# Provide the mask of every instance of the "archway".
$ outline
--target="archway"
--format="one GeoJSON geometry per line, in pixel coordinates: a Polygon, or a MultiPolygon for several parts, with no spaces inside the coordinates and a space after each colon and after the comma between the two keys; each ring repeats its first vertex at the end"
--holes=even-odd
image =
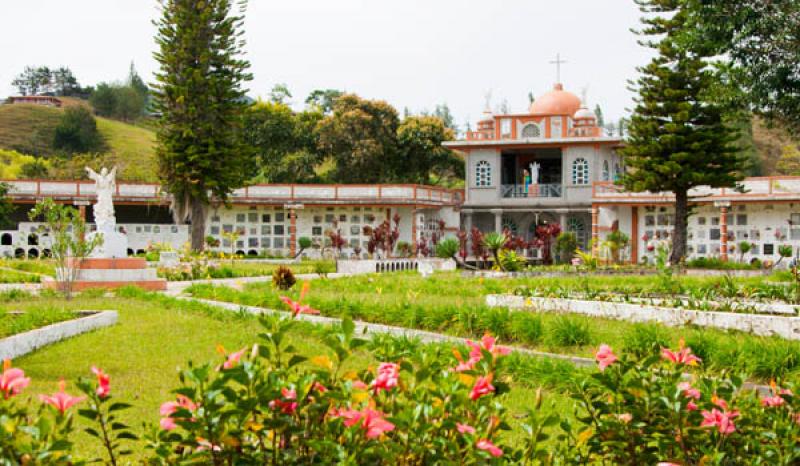
{"type": "Polygon", "coordinates": [[[0,245],[7,246],[9,246],[13,244],[13,237],[11,233],[4,233],[0,239],[0,245]]]}

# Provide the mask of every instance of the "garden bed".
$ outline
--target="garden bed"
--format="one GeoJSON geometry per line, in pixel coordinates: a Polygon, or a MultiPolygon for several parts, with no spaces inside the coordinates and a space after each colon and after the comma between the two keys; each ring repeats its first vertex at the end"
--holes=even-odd
{"type": "Polygon", "coordinates": [[[792,340],[800,340],[800,317],[792,317],[724,312],[691,310],[651,305],[620,302],[519,296],[515,295],[490,295],[486,297],[487,306],[514,309],[529,309],[547,312],[568,313],[633,322],[656,322],[664,325],[676,327],[693,325],[703,327],[709,327],[725,330],[735,330],[762,336],[778,336],[792,340]]]}
{"type": "MultiPolygon", "coordinates": [[[[765,337],[739,332],[729,332],[713,328],[663,326],[657,323],[637,323],[572,314],[516,312],[508,309],[486,306],[485,295],[508,293],[526,282],[518,279],[488,280],[465,278],[456,273],[438,273],[426,279],[410,271],[396,274],[355,276],[336,280],[315,280],[305,298],[305,302],[329,317],[348,317],[367,322],[425,330],[461,337],[476,338],[490,332],[508,344],[516,344],[538,351],[585,357],[592,355],[599,343],[606,343],[629,351],[642,352],[655,347],[676,346],[682,339],[698,351],[708,365],[716,370],[730,369],[749,374],[761,381],[793,374],[800,366],[800,342],[776,337],[765,337]]],[[[244,284],[242,291],[207,285],[196,285],[188,290],[191,295],[200,298],[275,309],[285,309],[280,297],[286,295],[295,300],[299,294],[300,285],[289,291],[278,291],[270,284],[244,284]]],[[[695,277],[688,282],[700,282],[695,277]]]]}
{"type": "Polygon", "coordinates": [[[55,311],[44,313],[33,311],[7,313],[0,321],[0,332],[11,335],[0,339],[0,359],[13,359],[31,352],[41,347],[84,333],[100,328],[112,325],[117,322],[117,311],[80,311],[76,312],[62,311],[55,311]]]}

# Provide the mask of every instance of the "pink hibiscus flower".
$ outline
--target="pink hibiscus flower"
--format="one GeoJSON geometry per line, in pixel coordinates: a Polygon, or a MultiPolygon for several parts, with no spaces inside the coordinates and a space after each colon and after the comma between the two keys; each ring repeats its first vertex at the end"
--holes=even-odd
{"type": "Polygon", "coordinates": [[[390,390],[398,385],[399,377],[399,373],[400,365],[393,363],[381,363],[378,368],[376,377],[372,384],[376,393],[381,390],[389,391],[390,390]]]}
{"type": "Polygon", "coordinates": [[[2,391],[6,400],[7,399],[18,394],[30,384],[30,378],[25,377],[24,370],[17,368],[11,368],[11,359],[5,359],[3,365],[4,369],[2,375],[0,375],[0,391],[2,391]]]}
{"type": "Polygon", "coordinates": [[[101,398],[106,398],[110,393],[110,376],[98,368],[93,366],[90,370],[96,375],[97,379],[98,386],[96,390],[96,394],[101,398]]]}
{"type": "Polygon", "coordinates": [[[492,375],[490,374],[487,376],[482,376],[478,377],[470,393],[470,398],[474,401],[485,395],[495,392],[495,387],[491,383],[492,379],[492,375]]]}
{"type": "Polygon", "coordinates": [[[595,355],[595,358],[598,363],[598,369],[602,372],[609,366],[618,360],[617,356],[613,352],[610,346],[603,344],[599,348],[595,355]]]}
{"type": "Polygon", "coordinates": [[[44,402],[54,407],[62,414],[68,409],[78,403],[84,400],[85,396],[74,397],[66,393],[65,390],[66,384],[64,380],[59,381],[59,392],[49,396],[47,395],[40,395],[40,399],[44,402]]]}
{"type": "Polygon", "coordinates": [[[495,457],[499,457],[503,455],[503,451],[492,443],[492,442],[487,439],[481,439],[476,442],[476,448],[486,451],[491,455],[495,457]]]}

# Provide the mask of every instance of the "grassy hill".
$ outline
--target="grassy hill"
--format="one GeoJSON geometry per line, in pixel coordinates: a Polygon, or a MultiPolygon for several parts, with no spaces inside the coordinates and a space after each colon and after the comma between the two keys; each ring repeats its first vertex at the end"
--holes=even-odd
{"type": "MultiPolygon", "coordinates": [[[[133,181],[156,181],[155,140],[155,133],[148,129],[105,118],[97,117],[97,125],[108,149],[105,153],[75,156],[72,160],[56,163],[51,174],[55,177],[83,177],[83,166],[88,163],[95,165],[117,165],[122,179],[133,181]]],[[[0,105],[0,148],[14,150],[21,153],[50,158],[56,155],[51,146],[54,129],[58,125],[63,109],[34,105],[0,105]]],[[[86,105],[81,101],[74,99],[65,99],[65,105],[86,105]]]]}

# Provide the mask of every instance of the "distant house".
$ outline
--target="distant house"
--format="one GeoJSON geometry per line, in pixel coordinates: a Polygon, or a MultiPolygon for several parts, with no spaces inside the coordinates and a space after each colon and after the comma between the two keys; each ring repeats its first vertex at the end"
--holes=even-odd
{"type": "Polygon", "coordinates": [[[15,97],[11,97],[8,99],[10,104],[31,104],[55,107],[62,107],[62,102],[59,98],[51,96],[17,96],[15,97]]]}

